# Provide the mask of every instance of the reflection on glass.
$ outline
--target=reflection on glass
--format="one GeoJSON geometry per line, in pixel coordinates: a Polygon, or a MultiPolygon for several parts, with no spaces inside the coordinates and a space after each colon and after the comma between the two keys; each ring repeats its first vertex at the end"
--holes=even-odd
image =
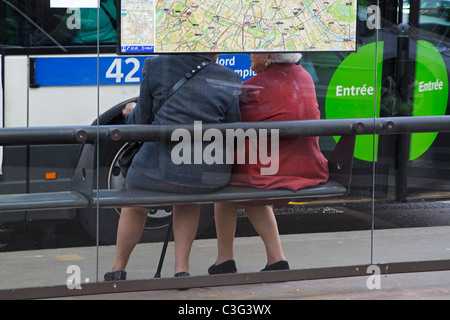
{"type": "MultiPolygon", "coordinates": [[[[428,128],[430,132],[396,136],[383,138],[383,169],[377,171],[378,188],[380,199],[376,202],[375,221],[376,230],[374,237],[374,259],[376,263],[449,259],[448,251],[444,243],[449,241],[448,230],[449,220],[447,219],[449,190],[448,179],[450,175],[447,169],[449,159],[448,132],[432,132],[432,128],[428,128]],[[389,198],[387,202],[380,200],[389,198]]],[[[386,114],[411,117],[430,116],[449,117],[448,100],[448,36],[449,26],[448,11],[449,3],[445,1],[403,1],[403,22],[411,22],[414,26],[403,40],[408,45],[397,48],[397,59],[393,60],[391,77],[385,98],[386,114]],[[403,54],[398,55],[398,50],[403,50],[403,54]]]]}
{"type": "MultiPolygon", "coordinates": [[[[293,199],[289,205],[275,211],[284,253],[292,269],[301,269],[383,263],[448,259],[450,196],[450,163],[449,133],[428,128],[427,132],[399,134],[358,135],[353,156],[350,191],[346,196],[317,200],[293,199]]],[[[145,56],[116,56],[117,1],[102,1],[100,9],[66,8],[50,8],[48,1],[2,0],[0,4],[0,66],[3,74],[1,108],[2,124],[5,129],[65,126],[105,125],[116,127],[125,124],[121,109],[138,96],[145,56]],[[101,49],[97,48],[97,32],[101,49]]],[[[412,120],[431,116],[448,117],[449,14],[447,1],[402,1],[399,8],[384,10],[381,26],[375,23],[373,1],[359,1],[357,31],[357,52],[304,52],[300,63],[313,79],[321,120],[403,118],[412,120]],[[412,23],[411,29],[401,23],[412,23]]],[[[100,209],[97,226],[97,208],[69,208],[35,211],[30,208],[0,211],[0,267],[2,274],[0,289],[68,284],[73,291],[102,278],[105,271],[109,269],[115,254],[116,232],[121,209],[100,209]]],[[[112,141],[99,144],[28,145],[25,141],[17,145],[5,145],[0,152],[0,196],[44,193],[39,199],[54,201],[51,195],[57,192],[71,192],[76,183],[92,182],[86,193],[96,188],[97,175],[100,189],[122,189],[125,185],[118,166],[119,155],[124,151],[125,143],[112,141]]],[[[147,211],[144,232],[127,269],[131,279],[150,279],[156,270],[171,214],[171,207],[147,211]]],[[[237,217],[235,258],[239,272],[258,272],[266,262],[264,245],[240,208],[237,217]]],[[[203,205],[198,233],[190,254],[191,275],[204,275],[217,255],[217,248],[212,205],[203,205]]],[[[253,77],[248,55],[219,55],[218,63],[238,73],[243,81],[253,77]]],[[[319,147],[328,160],[339,142],[346,141],[344,136],[320,136],[319,147]]],[[[169,242],[161,277],[173,277],[174,246],[169,242]]]]}
{"type": "Polygon", "coordinates": [[[0,37],[0,45],[11,46],[29,47],[38,46],[56,46],[60,47],[71,45],[91,44],[96,45],[98,31],[100,39],[100,44],[115,44],[116,40],[117,20],[116,0],[101,0],[99,9],[91,8],[50,8],[50,0],[40,1],[31,1],[5,0],[0,3],[0,21],[1,26],[0,37]],[[99,30],[97,30],[97,12],[99,12],[99,30]]]}
{"type": "MultiPolygon", "coordinates": [[[[79,224],[80,218],[77,208],[84,206],[83,196],[73,192],[74,171],[78,164],[83,146],[76,144],[46,144],[45,137],[29,146],[26,139],[34,134],[25,130],[18,144],[4,146],[0,155],[0,191],[2,211],[0,215],[0,267],[2,274],[0,289],[45,286],[64,285],[70,281],[80,284],[96,281],[97,274],[95,239],[89,238],[79,224]],[[38,202],[45,202],[55,209],[35,210],[38,202]],[[15,208],[3,209],[10,202],[15,208]],[[74,199],[77,204],[70,205],[74,199]]],[[[0,109],[3,116],[1,124],[4,128],[34,129],[43,127],[91,125],[97,118],[97,60],[95,55],[87,56],[76,55],[69,57],[63,53],[70,51],[67,46],[83,48],[85,54],[97,53],[97,9],[70,8],[50,8],[50,1],[6,0],[0,2],[0,67],[3,76],[0,109]],[[94,74],[94,81],[89,83],[85,73],[94,74]],[[64,76],[55,78],[57,70],[64,76]],[[73,79],[82,79],[77,84],[73,79]]],[[[116,9],[114,1],[102,1],[100,17],[100,44],[115,43],[116,28],[114,24],[116,9]]],[[[47,135],[52,138],[50,127],[47,135]]],[[[112,95],[111,100],[115,100],[117,96],[112,95]]]]}

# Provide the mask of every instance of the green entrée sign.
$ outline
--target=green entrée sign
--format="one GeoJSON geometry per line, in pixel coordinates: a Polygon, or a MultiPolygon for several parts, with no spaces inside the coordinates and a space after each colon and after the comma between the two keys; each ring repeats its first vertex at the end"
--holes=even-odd
{"type": "MultiPolygon", "coordinates": [[[[381,87],[384,43],[379,41],[377,48],[375,43],[364,46],[355,53],[350,54],[341,64],[334,74],[330,82],[327,93],[325,110],[327,119],[370,118],[380,116],[382,85],[381,87]]],[[[448,99],[448,79],[446,65],[439,51],[429,42],[420,40],[417,44],[417,52],[415,81],[411,89],[414,89],[414,97],[412,109],[412,116],[428,116],[445,115],[448,99]]],[[[356,158],[367,161],[377,160],[378,136],[362,135],[357,137],[355,153],[356,158]]],[[[437,133],[416,133],[411,135],[410,160],[416,159],[428,150],[436,138],[437,133]]],[[[394,108],[401,107],[398,97],[390,97],[394,108]]]]}

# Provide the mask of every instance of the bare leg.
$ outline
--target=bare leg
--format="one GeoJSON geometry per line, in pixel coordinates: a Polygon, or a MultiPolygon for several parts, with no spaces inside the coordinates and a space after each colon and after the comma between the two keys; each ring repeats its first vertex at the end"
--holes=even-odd
{"type": "Polygon", "coordinates": [[[272,208],[269,206],[250,206],[244,208],[247,216],[255,229],[263,241],[266,249],[267,257],[267,264],[269,265],[274,263],[285,259],[283,252],[280,238],[277,224],[272,208]]]}
{"type": "Polygon", "coordinates": [[[214,212],[215,210],[215,220],[217,237],[218,251],[218,255],[216,260],[216,264],[220,264],[226,261],[234,259],[234,243],[236,226],[237,216],[237,207],[234,203],[228,202],[222,202],[220,203],[215,203],[214,212]]]}
{"type": "Polygon", "coordinates": [[[200,215],[201,205],[190,204],[188,205],[173,205],[173,228],[175,244],[175,263],[174,270],[175,274],[181,272],[189,272],[189,257],[192,245],[195,239],[198,227],[200,215]]]}
{"type": "Polygon", "coordinates": [[[144,208],[128,208],[122,208],[117,235],[116,254],[114,262],[110,271],[126,270],[127,265],[131,254],[133,250],[138,243],[142,235],[148,210],[144,208]]]}

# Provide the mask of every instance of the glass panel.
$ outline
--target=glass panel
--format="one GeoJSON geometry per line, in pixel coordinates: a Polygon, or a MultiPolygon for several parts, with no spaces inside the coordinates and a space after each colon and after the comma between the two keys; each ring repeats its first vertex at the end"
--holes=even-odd
{"type": "MultiPolygon", "coordinates": [[[[369,264],[371,259],[372,193],[374,145],[373,135],[358,136],[355,156],[350,194],[344,197],[333,197],[329,199],[295,199],[287,206],[275,211],[284,251],[292,269],[300,269],[361,264],[369,264]]],[[[304,52],[300,64],[311,77],[322,120],[357,118],[370,119],[372,124],[375,114],[375,105],[381,91],[382,47],[377,42],[377,10],[367,8],[372,4],[363,0],[359,4],[363,12],[358,15],[357,30],[357,52],[304,52]]],[[[151,279],[156,271],[171,212],[170,208],[148,211],[144,232],[140,242],[134,250],[126,269],[128,279],[151,279]]],[[[243,208],[238,209],[236,239],[234,245],[238,272],[256,272],[263,268],[267,261],[264,245],[246,216],[243,208]]],[[[214,214],[212,205],[203,205],[197,237],[191,250],[189,273],[194,276],[207,274],[209,266],[214,263],[217,256],[217,246],[214,214]]],[[[112,246],[101,246],[99,252],[99,278],[114,265],[116,233],[120,210],[110,209],[100,209],[100,242],[112,246]]],[[[345,38],[335,37],[338,31],[328,32],[322,29],[341,31],[339,21],[347,21],[357,17],[346,6],[354,2],[342,1],[327,12],[331,18],[320,17],[328,24],[307,30],[309,41],[328,42],[345,45],[345,38]]],[[[101,188],[119,189],[124,187],[116,156],[121,153],[123,144],[100,144],[100,175],[101,188]]],[[[178,106],[172,104],[164,105],[157,120],[182,125],[184,120],[192,124],[195,119],[205,122],[205,117],[212,117],[215,111],[211,110],[197,115],[194,108],[188,108],[189,95],[185,101],[178,106]],[[169,114],[166,107],[171,107],[178,111],[169,114]],[[174,119],[181,114],[183,119],[174,119]]],[[[256,74],[251,68],[250,56],[245,54],[230,54],[219,54],[218,63],[238,73],[243,81],[256,78],[256,74]]],[[[143,67],[142,56],[125,55],[115,58],[109,69],[109,75],[123,84],[128,71],[122,69],[138,60],[140,71],[143,67]]],[[[325,135],[319,139],[320,150],[326,158],[330,159],[340,137],[325,135]]],[[[175,272],[174,243],[170,241],[161,277],[173,277],[175,272]]],[[[208,91],[208,97],[212,92],[225,90],[230,87],[229,82],[217,81],[217,74],[206,84],[195,78],[196,83],[209,87],[213,83],[214,89],[208,91]]],[[[113,124],[123,123],[121,112],[125,104],[121,104],[112,114],[113,124]]],[[[317,9],[322,3],[315,2],[305,14],[318,18],[317,9]]],[[[275,77],[262,84],[251,84],[268,91],[276,81],[275,77]]],[[[164,70],[172,70],[174,74],[181,73],[167,62],[163,70],[158,74],[161,78],[164,70]]],[[[188,84],[186,90],[196,97],[199,88],[188,84]]],[[[123,28],[130,25],[132,19],[139,20],[136,14],[124,23],[123,28]]],[[[343,148],[340,159],[353,151],[343,148]]],[[[275,119],[291,120],[297,119],[298,115],[293,115],[288,119],[281,117],[275,119]]],[[[174,32],[169,40],[177,41],[178,33],[174,32]]],[[[345,148],[352,144],[346,139],[342,139],[345,148]]],[[[161,161],[161,173],[168,164],[161,161]]],[[[255,121],[262,122],[261,114],[258,114],[255,121]]],[[[155,95],[162,97],[165,93],[157,91],[155,95]]],[[[155,81],[153,74],[149,71],[149,78],[155,81]]],[[[142,17],[151,12],[141,11],[142,17]]],[[[208,98],[200,95],[200,102],[208,98]]],[[[122,23],[124,19],[126,12],[122,12],[122,23]]],[[[279,100],[283,101],[285,96],[280,96],[279,100]]],[[[137,6],[135,2],[127,4],[137,6]]],[[[174,83],[179,79],[172,79],[174,83]]]]}
{"type": "MultiPolygon", "coordinates": [[[[3,74],[3,127],[8,128],[46,129],[29,136],[42,135],[42,142],[60,133],[49,127],[107,125],[115,128],[126,123],[121,110],[137,98],[146,56],[116,55],[116,33],[117,1],[101,1],[101,8],[50,8],[50,1],[9,0],[0,2],[0,40],[3,74]]],[[[124,189],[124,183],[117,161],[126,143],[103,140],[99,143],[39,144],[5,145],[1,159],[0,195],[48,193],[40,198],[55,203],[54,192],[62,192],[64,207],[73,200],[75,208],[35,211],[30,208],[0,212],[0,268],[8,280],[0,284],[0,289],[70,284],[71,289],[88,282],[103,281],[103,274],[110,269],[114,259],[117,230],[121,209],[83,208],[83,196],[97,189],[124,189]]],[[[339,140],[344,147],[335,161],[336,168],[346,168],[345,156],[354,155],[351,171],[352,176],[349,195],[325,199],[294,199],[284,208],[275,210],[284,253],[292,269],[300,269],[367,264],[373,262],[372,245],[374,160],[388,168],[393,164],[381,146],[391,146],[372,134],[357,136],[355,150],[349,149],[351,139],[325,134],[319,138],[320,151],[330,161],[339,140]]],[[[362,118],[367,127],[378,116],[404,115],[403,104],[397,103],[388,90],[396,74],[387,80],[385,70],[393,57],[389,56],[390,38],[379,38],[379,16],[382,10],[371,1],[358,1],[357,52],[304,52],[300,62],[302,75],[314,90],[322,120],[362,118]]],[[[173,208],[159,208],[147,211],[143,236],[127,267],[128,279],[148,279],[154,276],[173,208]]],[[[239,272],[256,272],[267,263],[265,248],[243,210],[238,208],[235,253],[239,272]]],[[[197,235],[191,251],[189,272],[193,275],[204,275],[217,256],[216,231],[212,205],[203,205],[197,235]]],[[[329,25],[307,31],[311,41],[335,42],[342,45],[354,39],[336,37],[339,22],[356,17],[345,8],[353,2],[345,1],[326,12],[332,17],[329,25]]],[[[217,63],[238,73],[242,82],[256,77],[248,54],[220,54],[217,63]]],[[[222,91],[230,92],[237,88],[228,82],[217,81],[218,72],[208,83],[213,89],[200,93],[200,102],[222,91]]],[[[165,261],[162,276],[171,278],[175,271],[174,244],[170,241],[165,261]]],[[[391,176],[379,173],[376,183],[391,192],[391,176]]],[[[266,90],[277,81],[275,77],[257,86],[266,90]]],[[[319,19],[317,7],[311,6],[305,13],[319,19]]],[[[195,112],[182,104],[175,115],[195,112]]],[[[198,87],[192,85],[187,93],[197,95],[198,87]]],[[[440,42],[437,51],[444,57],[446,51],[440,42]]],[[[197,115],[205,123],[211,113],[197,115]]],[[[428,57],[429,52],[417,49],[417,53],[428,57]]],[[[434,141],[446,141],[445,136],[438,135],[434,141]]],[[[291,86],[286,95],[277,100],[285,102],[291,86]]],[[[444,148],[438,148],[439,154],[446,153],[444,148]]],[[[97,133],[86,127],[89,135],[97,133]]],[[[430,80],[422,84],[431,88],[430,80]]],[[[82,138],[83,131],[74,137],[82,138]]],[[[173,67],[167,63],[164,68],[173,67]]]]}
{"type": "MultiPolygon", "coordinates": [[[[425,129],[426,133],[412,133],[384,136],[379,151],[384,153],[377,163],[378,190],[375,213],[374,258],[375,263],[448,259],[450,254],[446,245],[450,239],[448,214],[449,210],[449,174],[448,169],[449,153],[448,132],[431,132],[436,128],[432,123],[425,129]]],[[[390,67],[383,70],[384,89],[385,94],[382,101],[383,116],[403,117],[407,120],[414,120],[424,116],[423,121],[432,116],[445,121],[449,115],[448,102],[448,35],[449,25],[447,1],[404,1],[400,1],[399,8],[402,12],[403,22],[411,25],[411,30],[394,38],[398,45],[393,45],[388,53],[391,58],[390,67]]],[[[415,132],[414,124],[406,122],[406,131],[415,132]]]]}
{"type": "MultiPolygon", "coordinates": [[[[311,242],[311,249],[298,254],[293,251],[292,257],[301,259],[300,269],[307,268],[371,264],[371,237],[373,174],[374,145],[378,140],[372,135],[358,135],[356,139],[348,194],[343,197],[296,204],[291,210],[300,214],[293,220],[302,226],[300,232],[305,234],[295,236],[300,242],[296,248],[302,248],[303,244],[311,242]]],[[[363,119],[371,121],[380,111],[374,107],[379,103],[381,88],[381,78],[383,43],[378,41],[379,8],[370,1],[358,1],[357,37],[358,41],[357,53],[337,53],[305,54],[302,63],[314,79],[322,119],[363,119]]],[[[330,159],[339,137],[320,136],[321,151],[330,159]]],[[[343,149],[341,156],[345,157],[353,149],[343,149]]],[[[336,179],[332,175],[331,180],[336,179]]]]}
{"type": "MultiPolygon", "coordinates": [[[[99,95],[115,96],[105,91],[99,91],[97,85],[97,8],[53,8],[49,1],[10,0],[0,2],[0,50],[3,75],[1,107],[3,118],[1,124],[5,134],[16,128],[15,133],[22,132],[17,140],[6,141],[0,159],[1,166],[0,183],[1,210],[0,217],[0,267],[2,274],[0,289],[65,285],[72,289],[97,279],[97,267],[96,232],[89,234],[82,213],[82,208],[88,207],[90,190],[86,190],[80,177],[95,177],[94,163],[87,163],[84,153],[92,145],[79,143],[77,139],[83,139],[83,131],[76,131],[81,127],[88,126],[97,121],[99,95]],[[73,128],[64,131],[58,127],[73,128]],[[36,210],[43,204],[43,208],[36,210]]],[[[100,44],[115,43],[115,31],[104,11],[100,16],[100,44]],[[109,26],[110,32],[102,31],[109,26]]],[[[115,18],[114,1],[103,2],[115,18]]],[[[104,104],[111,102],[105,99],[104,104]]]]}
{"type": "MultiPolygon", "coordinates": [[[[97,9],[93,8],[68,8],[51,6],[51,0],[38,1],[24,0],[9,0],[3,1],[2,8],[4,9],[0,14],[1,19],[0,44],[5,46],[22,47],[58,47],[66,51],[66,46],[79,46],[89,44],[97,45],[97,9]]],[[[100,44],[115,44],[117,35],[116,30],[116,0],[102,0],[99,15],[99,38],[100,44]]]]}

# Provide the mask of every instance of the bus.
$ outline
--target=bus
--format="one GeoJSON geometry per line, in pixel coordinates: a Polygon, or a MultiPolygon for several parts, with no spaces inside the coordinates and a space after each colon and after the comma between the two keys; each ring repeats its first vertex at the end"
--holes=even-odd
{"type": "MultiPolygon", "coordinates": [[[[150,55],[129,56],[117,55],[117,19],[120,0],[101,0],[99,8],[79,7],[63,7],[52,5],[52,0],[33,1],[27,0],[0,1],[0,66],[2,77],[0,108],[0,127],[10,128],[60,126],[106,125],[123,124],[122,109],[128,102],[137,100],[144,62],[150,55]]],[[[0,194],[10,194],[57,191],[71,189],[74,172],[84,148],[75,145],[41,145],[37,146],[14,146],[0,147],[0,194]]],[[[26,212],[0,213],[0,222],[54,221],[64,219],[78,219],[92,238],[96,239],[96,210],[61,210],[50,212],[26,212]]],[[[118,144],[102,144],[100,154],[101,187],[118,188],[124,184],[122,176],[117,174],[117,160],[125,146],[118,144]]],[[[149,212],[144,239],[150,241],[162,239],[171,214],[170,207],[149,212]]],[[[119,209],[101,211],[101,243],[114,243],[116,228],[120,213],[119,209]]],[[[241,74],[243,81],[252,75],[248,56],[222,56],[218,63],[232,67],[241,74]]],[[[207,217],[202,219],[199,233],[211,222],[211,209],[207,217]]],[[[93,162],[85,165],[95,167],[93,162]]]]}
{"type": "MultiPolygon", "coordinates": [[[[118,55],[118,25],[120,14],[120,0],[101,0],[99,8],[81,7],[64,7],[51,0],[0,0],[0,68],[2,77],[0,96],[0,126],[6,128],[96,125],[123,125],[122,109],[128,102],[136,100],[142,75],[141,71],[146,55],[118,55]]],[[[392,98],[401,95],[403,88],[415,83],[430,88],[431,79],[401,78],[401,86],[393,88],[399,64],[398,48],[399,26],[409,23],[414,28],[408,34],[422,60],[415,67],[427,66],[430,54],[442,62],[437,68],[437,86],[448,86],[448,66],[450,55],[448,1],[420,1],[419,7],[408,1],[385,1],[376,7],[378,1],[358,1],[357,34],[357,51],[344,53],[324,52],[304,53],[301,63],[310,73],[315,81],[317,94],[323,118],[344,117],[344,114],[330,112],[332,108],[342,110],[350,117],[397,116],[402,113],[396,109],[401,103],[392,98]],[[377,67],[380,86],[379,114],[351,114],[352,106],[359,101],[351,92],[351,85],[346,86],[338,83],[340,78],[352,79],[349,71],[362,60],[369,61],[380,58],[381,62],[377,67]],[[345,98],[349,109],[333,108],[336,98],[345,98]],[[373,50],[375,43],[378,50],[373,50]]],[[[0,194],[8,194],[67,190],[71,188],[74,172],[86,147],[75,145],[27,145],[23,146],[5,146],[0,149],[0,194]]],[[[415,168],[420,174],[450,177],[449,172],[441,163],[449,163],[448,134],[435,134],[425,143],[420,139],[417,153],[407,165],[415,168]],[[429,168],[434,160],[441,164],[442,171],[438,172],[429,168]]],[[[0,222],[54,221],[61,219],[77,219],[92,237],[96,237],[96,215],[94,210],[61,210],[56,212],[26,212],[0,213],[0,222]]],[[[100,188],[121,188],[124,180],[117,171],[117,160],[126,145],[115,143],[100,144],[99,160],[100,188]]],[[[372,191],[366,178],[373,168],[370,159],[374,155],[362,148],[356,156],[353,192],[362,196],[372,191]]],[[[161,241],[171,214],[170,207],[149,212],[144,241],[161,241]]],[[[120,210],[106,209],[100,213],[100,243],[114,244],[120,210]]],[[[239,54],[220,55],[218,62],[238,72],[244,81],[253,75],[248,56],[239,54]]],[[[391,188],[390,169],[393,165],[389,148],[382,149],[379,145],[378,163],[387,163],[379,181],[380,193],[385,194],[391,188]]],[[[440,104],[438,109],[418,111],[416,115],[448,115],[448,90],[440,100],[427,100],[425,104],[440,104]]],[[[325,137],[320,141],[325,154],[334,148],[334,137],[325,137]]],[[[211,207],[204,206],[201,225],[205,228],[211,223],[211,207]]]]}
{"type": "MultiPolygon", "coordinates": [[[[115,54],[117,37],[116,22],[118,1],[114,0],[101,1],[99,12],[99,49],[97,49],[97,8],[75,8],[53,7],[51,1],[8,0],[0,2],[0,48],[2,77],[1,126],[6,127],[32,127],[84,125],[111,123],[120,113],[120,106],[123,102],[137,97],[139,92],[140,72],[145,57],[121,57],[115,54]],[[97,58],[101,66],[99,90],[97,88],[97,58]],[[98,111],[97,99],[101,103],[98,111]],[[98,114],[103,115],[97,119],[98,114]]],[[[4,146],[1,158],[0,192],[4,194],[11,193],[24,193],[66,190],[70,189],[73,173],[79,157],[80,147],[75,145],[42,145],[38,146],[4,146]]],[[[94,238],[94,231],[90,227],[94,221],[90,212],[84,213],[85,218],[80,217],[75,210],[63,210],[56,212],[16,212],[12,214],[4,213],[0,214],[0,222],[69,219],[79,218],[94,238]]]]}

